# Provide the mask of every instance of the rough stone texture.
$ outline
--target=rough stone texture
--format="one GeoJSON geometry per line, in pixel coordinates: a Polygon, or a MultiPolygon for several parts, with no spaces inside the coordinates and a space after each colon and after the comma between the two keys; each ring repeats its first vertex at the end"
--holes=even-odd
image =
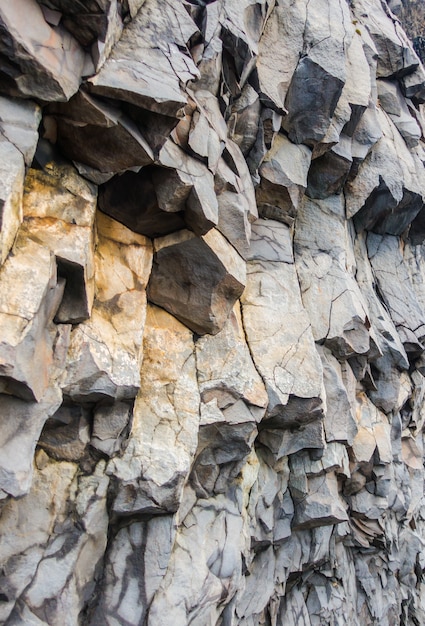
{"type": "Polygon", "coordinates": [[[424,441],[425,415],[425,71],[419,60],[423,10],[416,0],[135,0],[14,0],[0,7],[0,622],[8,626],[419,626],[425,624],[425,556],[424,441]],[[398,17],[407,20],[415,45],[410,44],[398,17]]]}

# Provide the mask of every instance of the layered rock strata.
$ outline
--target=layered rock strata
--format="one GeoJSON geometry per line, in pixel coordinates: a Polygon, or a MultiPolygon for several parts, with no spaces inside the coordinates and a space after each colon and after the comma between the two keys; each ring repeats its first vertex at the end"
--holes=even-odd
{"type": "Polygon", "coordinates": [[[94,0],[16,0],[0,5],[0,622],[6,626],[388,626],[425,624],[425,508],[424,485],[425,368],[425,71],[397,16],[400,3],[377,0],[94,0]]]}

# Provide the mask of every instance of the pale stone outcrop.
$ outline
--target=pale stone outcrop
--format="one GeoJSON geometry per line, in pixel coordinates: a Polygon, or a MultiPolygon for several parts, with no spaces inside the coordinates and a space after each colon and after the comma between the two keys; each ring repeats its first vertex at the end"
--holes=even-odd
{"type": "Polygon", "coordinates": [[[75,401],[94,401],[110,398],[120,400],[128,400],[136,397],[140,384],[139,372],[142,355],[141,347],[146,310],[146,295],[145,290],[152,261],[152,250],[150,242],[143,236],[135,234],[111,218],[98,213],[97,222],[98,239],[95,255],[95,297],[90,319],[75,327],[71,333],[70,346],[67,358],[67,370],[62,382],[64,394],[75,401]],[[115,314],[109,316],[112,305],[115,314]]]}
{"type": "Polygon", "coordinates": [[[118,484],[113,506],[115,513],[128,515],[133,513],[160,514],[175,512],[179,506],[183,484],[189,472],[192,459],[196,448],[199,419],[199,395],[196,378],[193,338],[190,331],[164,311],[149,305],[144,341],[144,359],[141,371],[141,388],[134,407],[134,417],[130,442],[123,456],[112,460],[108,466],[108,472],[118,484]],[[168,360],[170,345],[176,350],[179,359],[168,360]]]}

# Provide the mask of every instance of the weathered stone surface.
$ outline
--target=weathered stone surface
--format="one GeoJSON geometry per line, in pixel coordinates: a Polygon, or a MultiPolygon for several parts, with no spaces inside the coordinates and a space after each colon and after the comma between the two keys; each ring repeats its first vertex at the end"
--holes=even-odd
{"type": "Polygon", "coordinates": [[[359,168],[359,172],[355,179],[347,185],[347,215],[354,218],[357,230],[367,229],[382,234],[386,233],[396,235],[400,235],[420,211],[423,203],[422,190],[424,177],[422,164],[415,154],[407,149],[406,145],[388,116],[378,110],[380,125],[383,130],[383,136],[372,149],[369,155],[359,168]]]}
{"type": "Polygon", "coordinates": [[[197,71],[190,56],[183,52],[190,37],[196,33],[197,28],[180,3],[175,4],[167,0],[163,3],[156,0],[147,0],[143,8],[126,27],[121,38],[97,75],[89,80],[90,89],[93,93],[103,96],[115,97],[148,110],[171,116],[178,116],[180,110],[186,102],[186,97],[180,86],[180,81],[184,83],[197,77],[197,71]]]}
{"type": "Polygon", "coordinates": [[[118,532],[106,557],[105,574],[101,589],[99,602],[88,623],[94,625],[101,623],[112,626],[125,620],[129,623],[139,623],[146,618],[148,609],[154,595],[157,590],[166,571],[171,552],[174,535],[173,518],[169,516],[160,516],[145,522],[136,522],[118,532]],[[143,576],[139,577],[141,564],[143,562],[143,576]]]}
{"type": "Polygon", "coordinates": [[[421,130],[417,122],[410,113],[408,106],[399,86],[396,82],[385,80],[377,80],[379,101],[384,110],[388,113],[409,148],[417,146],[421,137],[421,130]]]}
{"type": "Polygon", "coordinates": [[[352,4],[352,9],[355,17],[358,21],[360,30],[364,26],[370,34],[376,47],[378,54],[377,77],[401,77],[410,73],[416,69],[419,64],[419,60],[399,22],[392,18],[386,6],[372,0],[355,0],[352,4]]]}
{"type": "MultiPolygon", "coordinates": [[[[108,518],[106,512],[106,493],[109,479],[104,475],[104,464],[100,463],[91,476],[78,477],[72,465],[63,463],[59,466],[64,476],[53,471],[48,461],[40,472],[41,478],[38,482],[38,492],[41,485],[50,492],[56,488],[62,495],[62,502],[48,514],[34,519],[29,513],[29,522],[23,522],[24,529],[34,541],[34,531],[37,538],[42,541],[40,546],[35,543],[30,544],[33,554],[37,548],[39,552],[37,561],[33,564],[29,561],[30,569],[27,573],[27,585],[21,590],[9,620],[10,624],[27,623],[43,623],[60,624],[65,606],[69,623],[77,623],[79,615],[84,605],[84,597],[106,546],[106,535],[108,518]],[[42,534],[38,525],[47,521],[47,529],[51,531],[47,536],[42,534]],[[73,520],[69,516],[69,506],[73,507],[73,520]],[[55,574],[46,585],[48,573],[55,574]],[[45,618],[40,620],[37,615],[41,615],[45,618]]],[[[24,516],[34,502],[37,490],[24,508],[24,516]]],[[[19,535],[19,527],[12,530],[14,536],[19,535]]]]}
{"type": "Polygon", "coordinates": [[[261,182],[256,191],[256,198],[260,214],[264,217],[281,221],[289,225],[292,223],[307,186],[307,175],[311,161],[311,150],[303,145],[294,145],[284,134],[280,134],[275,138],[271,150],[267,153],[259,170],[261,182]]]}
{"type": "Polygon", "coordinates": [[[136,234],[109,217],[98,213],[97,220],[98,239],[95,256],[95,296],[91,319],[73,328],[67,360],[67,371],[62,383],[64,394],[74,401],[96,401],[107,398],[128,400],[136,397],[140,384],[139,370],[142,356],[141,348],[146,309],[146,296],[145,291],[152,260],[152,250],[150,242],[144,237],[136,234]]]}
{"type": "Polygon", "coordinates": [[[0,96],[0,134],[17,148],[23,155],[26,165],[30,165],[33,159],[38,139],[38,128],[41,118],[41,111],[39,106],[33,102],[25,100],[21,100],[13,98],[7,98],[0,96]]]}
{"type": "Polygon", "coordinates": [[[13,244],[15,237],[23,216],[22,205],[23,185],[25,170],[25,166],[23,156],[13,144],[7,141],[0,141],[0,182],[0,264],[4,262],[13,244]]]}
{"type": "Polygon", "coordinates": [[[90,441],[91,446],[109,456],[111,456],[120,451],[126,438],[129,433],[132,421],[133,410],[130,404],[122,402],[116,402],[113,404],[101,404],[96,407],[94,414],[92,434],[90,441]]]}
{"type": "Polygon", "coordinates": [[[425,323],[424,314],[418,303],[410,283],[407,268],[403,265],[399,239],[397,237],[377,235],[370,233],[367,239],[368,254],[380,291],[408,355],[419,356],[424,349],[422,344],[425,334],[425,323]],[[395,279],[390,278],[395,275],[395,279]]]}
{"type": "Polygon", "coordinates": [[[0,454],[0,498],[8,496],[19,497],[27,493],[30,489],[33,471],[33,456],[37,442],[44,424],[60,405],[62,397],[57,385],[48,388],[38,402],[28,403],[20,399],[7,395],[1,395],[1,427],[5,437],[0,454]]]}
{"type": "MultiPolygon", "coordinates": [[[[310,322],[303,309],[294,265],[288,227],[278,222],[260,220],[253,225],[253,240],[248,267],[247,286],[242,298],[243,321],[248,342],[255,364],[263,378],[269,398],[267,414],[269,418],[260,426],[265,429],[296,428],[296,423],[306,424],[320,417],[320,398],[322,386],[322,370],[319,356],[314,346],[310,322]]],[[[293,437],[293,446],[303,447],[302,437],[293,437]]],[[[263,442],[268,435],[262,433],[260,438],[263,442]]],[[[321,442],[319,438],[314,447],[320,447],[321,442]]]]}
{"type": "Polygon", "coordinates": [[[27,400],[40,400],[49,385],[49,379],[52,373],[53,357],[53,346],[56,335],[56,329],[52,322],[61,301],[64,287],[64,281],[57,282],[56,264],[50,251],[38,244],[23,237],[16,242],[13,251],[0,270],[0,312],[2,333],[0,347],[0,388],[2,392],[11,393],[27,400]]]}
{"type": "MultiPolygon", "coordinates": [[[[424,71],[391,8],[401,17],[419,0],[350,0],[215,0],[20,0],[0,10],[0,467],[0,622],[8,626],[141,626],[299,626],[392,626],[425,623],[424,544],[425,308],[425,162],[424,71]],[[27,166],[24,203],[20,196],[27,166]],[[16,16],[5,28],[5,14],[16,16]]],[[[409,19],[420,27],[425,13],[415,9],[409,19]]]]}
{"type": "Polygon", "coordinates": [[[236,300],[242,293],[245,283],[245,263],[233,248],[217,230],[213,229],[200,238],[189,231],[182,231],[154,241],[155,253],[153,266],[148,288],[148,296],[151,301],[167,310],[199,335],[207,333],[215,334],[222,328],[236,300]],[[179,267],[178,274],[175,267],[179,267]]]}
{"type": "Polygon", "coordinates": [[[357,354],[366,354],[370,347],[368,311],[349,265],[351,243],[344,217],[344,210],[341,196],[334,196],[322,201],[306,199],[298,213],[295,231],[294,245],[296,266],[301,288],[302,301],[310,317],[314,339],[330,348],[337,358],[345,358],[357,354]]]}
{"type": "Polygon", "coordinates": [[[78,90],[85,60],[83,51],[74,38],[62,27],[50,27],[44,19],[42,11],[35,0],[20,0],[1,8],[0,21],[3,35],[0,50],[3,79],[3,91],[12,95],[37,98],[43,101],[56,100],[63,101],[68,99],[78,90]]]}
{"type": "Polygon", "coordinates": [[[94,294],[94,260],[93,256],[94,240],[93,226],[96,208],[96,188],[78,175],[73,168],[65,166],[60,167],[50,164],[43,171],[31,169],[26,177],[23,204],[24,219],[23,230],[28,237],[52,251],[56,258],[59,276],[66,280],[63,298],[55,317],[56,321],[62,323],[78,323],[90,317],[94,294]]]}
{"type": "Polygon", "coordinates": [[[133,424],[130,441],[123,455],[110,461],[107,471],[118,481],[117,492],[112,509],[118,514],[144,513],[149,514],[160,514],[175,512],[179,506],[183,485],[188,475],[196,447],[199,418],[199,393],[196,379],[194,346],[191,332],[166,312],[156,307],[149,306],[144,338],[144,358],[141,373],[141,389],[135,403],[133,424]],[[172,360],[168,358],[170,345],[176,350],[176,358],[172,360]]]}
{"type": "Polygon", "coordinates": [[[131,168],[139,168],[153,162],[154,156],[152,148],[147,140],[145,131],[137,124],[120,108],[116,102],[108,102],[80,90],[67,104],[59,104],[49,107],[50,118],[53,128],[50,138],[62,151],[70,159],[82,163],[103,173],[112,173],[121,172],[131,168]]]}

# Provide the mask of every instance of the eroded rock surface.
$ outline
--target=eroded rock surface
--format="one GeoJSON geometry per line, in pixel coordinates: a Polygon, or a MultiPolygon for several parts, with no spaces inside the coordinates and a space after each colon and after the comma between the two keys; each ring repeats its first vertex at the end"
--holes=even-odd
{"type": "Polygon", "coordinates": [[[0,622],[8,626],[403,626],[425,624],[425,510],[424,487],[425,372],[425,70],[400,21],[414,0],[214,0],[15,0],[0,7],[0,622]]]}

